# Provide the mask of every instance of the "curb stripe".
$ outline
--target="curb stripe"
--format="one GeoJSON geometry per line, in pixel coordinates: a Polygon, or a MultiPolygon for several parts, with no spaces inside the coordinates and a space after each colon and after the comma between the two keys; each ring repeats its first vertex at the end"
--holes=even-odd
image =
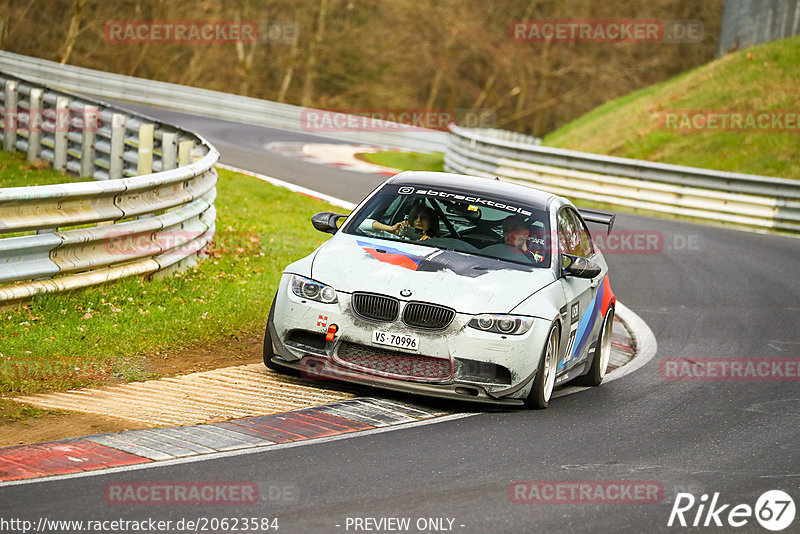
{"type": "Polygon", "coordinates": [[[146,458],[82,439],[27,445],[5,449],[0,457],[0,481],[17,480],[72,473],[151,462],[146,458]]]}
{"type": "Polygon", "coordinates": [[[308,410],[301,410],[293,413],[305,415],[306,416],[320,424],[330,425],[330,428],[337,428],[343,431],[362,430],[372,427],[351,420],[345,419],[327,414],[311,409],[308,410]]]}
{"type": "MultiPolygon", "coordinates": [[[[276,428],[267,424],[262,424],[252,420],[250,421],[237,421],[228,424],[231,424],[244,427],[254,432],[260,433],[262,435],[270,436],[270,439],[275,442],[290,442],[302,439],[301,435],[289,432],[285,430],[276,428]]],[[[232,431],[240,431],[239,429],[231,428],[232,431]]]]}
{"type": "Polygon", "coordinates": [[[443,412],[432,412],[422,407],[396,401],[368,398],[360,398],[341,401],[285,413],[251,417],[234,421],[190,426],[135,430],[39,444],[0,449],[0,481],[11,481],[74,473],[83,471],[178,459],[283,443],[313,440],[433,418],[443,412]]]}

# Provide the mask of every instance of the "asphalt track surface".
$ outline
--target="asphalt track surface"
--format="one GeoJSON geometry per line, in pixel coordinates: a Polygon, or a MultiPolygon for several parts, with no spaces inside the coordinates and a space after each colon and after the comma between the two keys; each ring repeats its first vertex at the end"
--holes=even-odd
{"type": "MultiPolygon", "coordinates": [[[[545,411],[485,410],[475,416],[383,432],[163,467],[0,487],[0,518],[175,520],[185,517],[276,517],[282,532],[365,532],[348,526],[347,518],[411,518],[410,532],[415,532],[418,518],[451,518],[453,532],[643,532],[688,530],[667,524],[677,492],[720,494],[719,503],[753,505],[765,490],[782,489],[800,506],[800,392],[797,381],[666,381],[660,376],[660,361],[673,358],[798,358],[800,350],[800,240],[620,214],[617,229],[662,233],[662,252],[607,254],[615,295],[649,324],[659,344],[655,358],[637,371],[609,384],[557,399],[545,411]],[[258,483],[263,497],[258,505],[200,506],[110,506],[103,501],[105,484],[132,481],[242,481],[258,483]],[[509,500],[509,483],[521,480],[553,481],[656,481],[664,487],[662,503],[653,504],[519,504],[509,500]],[[289,488],[292,497],[270,499],[269,488],[289,488]]],[[[153,114],[201,133],[220,149],[224,162],[302,185],[350,201],[357,201],[384,178],[322,167],[265,152],[263,145],[271,141],[314,141],[320,138],[151,110],[153,114]]],[[[736,532],[768,532],[752,518],[736,532]]],[[[799,518],[785,532],[800,530],[799,518]]],[[[697,504],[685,516],[694,521],[697,504]]],[[[725,522],[730,506],[720,517],[725,522]]]]}

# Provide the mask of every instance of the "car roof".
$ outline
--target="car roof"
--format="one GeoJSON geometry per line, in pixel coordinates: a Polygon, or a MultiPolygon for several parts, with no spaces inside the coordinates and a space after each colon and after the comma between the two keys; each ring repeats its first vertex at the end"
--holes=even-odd
{"type": "Polygon", "coordinates": [[[552,193],[512,183],[467,175],[451,173],[426,171],[403,171],[390,179],[385,183],[396,185],[407,185],[465,191],[471,194],[514,199],[541,210],[547,210],[548,202],[557,196],[552,193]]]}

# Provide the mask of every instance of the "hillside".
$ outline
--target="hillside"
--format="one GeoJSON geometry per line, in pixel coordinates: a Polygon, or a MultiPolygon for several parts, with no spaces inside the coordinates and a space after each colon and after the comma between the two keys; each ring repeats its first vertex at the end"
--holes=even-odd
{"type": "Polygon", "coordinates": [[[446,110],[465,125],[490,122],[497,127],[541,136],[607,101],[663,80],[714,58],[725,0],[657,0],[649,3],[626,0],[488,0],[204,0],[200,2],[149,0],[3,0],[0,12],[0,49],[94,69],[321,109],[374,111],[383,114],[399,110],[446,110]],[[703,26],[701,38],[687,42],[526,42],[509,34],[512,21],[615,20],[691,20],[703,26]],[[178,34],[191,35],[204,20],[214,23],[210,37],[179,38],[178,34]],[[234,33],[258,38],[236,43],[234,33]]]}
{"type": "MultiPolygon", "coordinates": [[[[602,154],[715,169],[800,179],[800,35],[733,53],[671,79],[608,102],[545,137],[545,145],[602,154]],[[782,122],[770,123],[769,129],[743,128],[733,131],[713,131],[707,127],[682,131],[677,128],[684,115],[675,111],[706,110],[743,113],[740,117],[747,121],[747,113],[757,114],[766,111],[781,118],[782,122]],[[791,126],[792,132],[779,132],[778,124],[784,128],[791,126]]],[[[717,115],[717,124],[721,126],[723,118],[731,120],[732,114],[717,115]]]]}

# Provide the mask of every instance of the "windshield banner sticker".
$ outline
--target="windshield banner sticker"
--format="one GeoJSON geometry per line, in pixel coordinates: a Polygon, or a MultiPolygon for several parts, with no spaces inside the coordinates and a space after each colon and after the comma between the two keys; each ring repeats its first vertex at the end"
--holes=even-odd
{"type": "Polygon", "coordinates": [[[410,187],[400,187],[399,194],[413,194],[429,196],[441,198],[451,198],[458,201],[463,201],[473,205],[482,205],[521,214],[525,216],[531,216],[532,212],[516,206],[498,202],[480,197],[470,196],[456,193],[426,189],[418,189],[415,191],[410,187]]]}

